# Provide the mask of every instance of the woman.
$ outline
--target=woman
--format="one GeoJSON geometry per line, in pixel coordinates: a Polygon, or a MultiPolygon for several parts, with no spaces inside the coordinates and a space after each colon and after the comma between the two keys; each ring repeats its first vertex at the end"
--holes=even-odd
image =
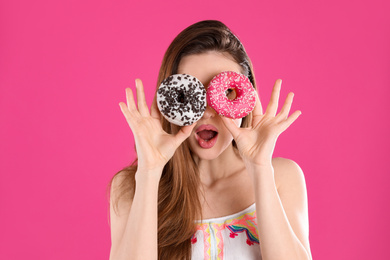
{"type": "MultiPolygon", "coordinates": [[[[127,104],[120,102],[120,107],[134,135],[137,157],[133,164],[118,172],[110,181],[110,212],[112,245],[109,259],[291,259],[311,259],[309,242],[307,198],[304,176],[299,166],[293,160],[272,157],[277,137],[297,119],[301,112],[297,110],[288,117],[294,93],[289,93],[281,111],[276,115],[282,80],[276,80],[267,109],[264,113],[257,95],[254,111],[242,119],[232,119],[220,116],[208,105],[202,118],[192,125],[180,127],[168,122],[158,110],[155,97],[150,112],[147,106],[142,82],[137,78],[136,83],[137,105],[130,88],[126,89],[127,104]],[[215,129],[214,140],[212,147],[203,145],[200,131],[208,127],[215,129]]],[[[183,30],[173,41],[166,52],[160,69],[157,86],[167,77],[174,74],[189,74],[200,80],[206,88],[214,76],[224,71],[233,71],[246,75],[256,89],[256,84],[251,62],[238,38],[222,22],[211,20],[196,23],[183,30]]]]}

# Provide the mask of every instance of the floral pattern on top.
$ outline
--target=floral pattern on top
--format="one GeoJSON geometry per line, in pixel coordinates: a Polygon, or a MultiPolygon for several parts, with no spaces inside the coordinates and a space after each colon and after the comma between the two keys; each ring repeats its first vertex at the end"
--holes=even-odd
{"type": "Polygon", "coordinates": [[[215,238],[214,247],[216,251],[213,254],[217,257],[212,259],[224,260],[224,248],[225,242],[222,232],[229,232],[228,236],[225,235],[225,239],[235,239],[241,233],[246,235],[246,242],[245,246],[251,247],[252,246],[259,243],[259,239],[257,229],[256,216],[256,212],[254,204],[246,210],[242,211],[243,212],[250,210],[250,212],[239,214],[239,213],[232,215],[232,218],[220,218],[212,219],[209,221],[206,220],[201,223],[197,223],[197,231],[192,237],[191,241],[193,245],[200,242],[203,242],[204,259],[211,259],[213,247],[211,237],[215,238]],[[203,241],[199,241],[196,235],[200,231],[203,235],[203,241]]]}

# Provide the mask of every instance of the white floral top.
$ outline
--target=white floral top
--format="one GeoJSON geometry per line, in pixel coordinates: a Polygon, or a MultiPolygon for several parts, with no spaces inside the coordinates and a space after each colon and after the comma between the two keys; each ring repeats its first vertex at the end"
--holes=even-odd
{"type": "Polygon", "coordinates": [[[192,239],[192,259],[195,260],[207,259],[212,260],[229,260],[234,259],[247,260],[262,259],[260,250],[259,239],[257,230],[256,211],[255,203],[251,205],[251,206],[244,210],[235,214],[223,217],[203,220],[201,223],[197,220],[197,230],[192,239]]]}

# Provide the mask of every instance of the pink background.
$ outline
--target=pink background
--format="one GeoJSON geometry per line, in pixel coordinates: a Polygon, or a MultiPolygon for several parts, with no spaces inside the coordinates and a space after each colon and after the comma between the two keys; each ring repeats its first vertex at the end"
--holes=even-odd
{"type": "Polygon", "coordinates": [[[131,132],[117,104],[125,99],[125,87],[134,87],[134,78],[141,77],[148,91],[147,101],[151,103],[159,67],[165,50],[176,35],[191,23],[206,19],[218,19],[228,25],[243,42],[254,65],[264,109],[268,103],[272,87],[277,77],[283,80],[281,100],[292,90],[295,94],[292,112],[299,108],[303,114],[278,140],[274,155],[289,158],[297,162],[305,172],[309,202],[310,238],[312,253],[315,260],[356,259],[389,259],[388,240],[390,214],[388,206],[388,181],[389,132],[390,36],[389,4],[386,0],[356,1],[241,1],[241,6],[235,1],[136,1],[27,1],[1,1],[0,10],[0,174],[0,258],[8,259],[109,259],[110,235],[106,186],[112,176],[134,158],[134,144],[131,132]]]}

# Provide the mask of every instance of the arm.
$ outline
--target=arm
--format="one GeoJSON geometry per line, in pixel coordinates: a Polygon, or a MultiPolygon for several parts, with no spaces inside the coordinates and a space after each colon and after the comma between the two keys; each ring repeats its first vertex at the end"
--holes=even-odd
{"type": "MultiPolygon", "coordinates": [[[[146,178],[137,181],[134,198],[131,202],[123,202],[118,206],[119,214],[114,213],[112,200],[110,206],[111,232],[112,244],[110,254],[110,260],[139,259],[157,259],[157,205],[158,187],[159,179],[152,177],[148,179],[146,178]]],[[[116,186],[120,180],[115,179],[111,190],[111,198],[115,197],[114,191],[116,186]]],[[[156,175],[145,172],[137,172],[136,174],[144,176],[151,176],[156,175]]]]}
{"type": "Polygon", "coordinates": [[[297,164],[291,160],[280,158],[275,158],[278,162],[277,166],[259,167],[250,169],[251,176],[254,176],[254,180],[256,207],[260,245],[263,259],[301,259],[310,260],[312,259],[310,251],[307,199],[306,188],[303,173],[297,164]],[[275,180],[280,186],[276,189],[275,180]]]}
{"type": "MultiPolygon", "coordinates": [[[[150,113],[147,106],[142,82],[136,79],[137,97],[138,107],[136,106],[131,88],[126,88],[127,105],[122,102],[118,103],[134,135],[138,161],[137,170],[135,177],[136,184],[134,198],[129,202],[125,202],[119,205],[120,210],[117,216],[112,207],[112,202],[110,207],[112,244],[109,260],[158,259],[158,254],[157,233],[158,218],[157,214],[158,210],[158,188],[163,168],[173,155],[177,148],[191,133],[196,124],[182,127],[178,133],[174,135],[166,133],[162,128],[160,121],[160,114],[158,110],[156,100],[154,100],[150,113]]],[[[115,188],[121,180],[118,178],[112,187],[111,192],[113,196],[115,188]]]]}
{"type": "Polygon", "coordinates": [[[274,170],[272,163],[272,156],[278,136],[290,126],[302,114],[299,110],[288,116],[292,103],[293,93],[289,93],[280,113],[276,115],[282,80],[277,80],[272,91],[271,99],[264,114],[257,94],[256,97],[256,105],[252,113],[253,117],[252,124],[249,128],[238,128],[233,121],[227,118],[223,118],[223,122],[232,134],[254,185],[259,236],[263,259],[282,260],[310,260],[311,256],[308,241],[308,228],[306,194],[303,175],[298,165],[293,162],[279,164],[284,166],[274,170]],[[279,191],[275,185],[275,178],[282,179],[279,191]]]}

